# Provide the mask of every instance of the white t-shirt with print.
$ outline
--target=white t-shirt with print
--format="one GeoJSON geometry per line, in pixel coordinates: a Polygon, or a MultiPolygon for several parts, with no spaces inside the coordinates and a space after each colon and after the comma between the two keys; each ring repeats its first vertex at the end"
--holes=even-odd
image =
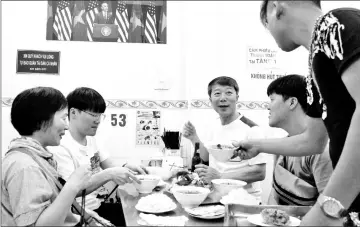
{"type": "MultiPolygon", "coordinates": [[[[202,142],[206,145],[204,146],[217,144],[232,145],[232,141],[239,141],[256,137],[260,139],[265,136],[260,135],[262,131],[256,126],[251,128],[246,124],[241,121],[242,115],[240,114],[238,118],[229,124],[226,125],[222,125],[219,116],[210,127],[208,131],[205,140],[202,142]]],[[[273,159],[268,155],[262,153],[251,159],[247,160],[240,160],[239,158],[226,162],[221,162],[217,160],[209,153],[209,166],[214,168],[221,173],[237,172],[241,172],[244,167],[250,166],[258,164],[265,164],[273,159]]],[[[256,197],[256,198],[261,203],[261,193],[262,193],[260,181],[249,184],[244,188],[251,194],[256,197]]]]}
{"type": "MultiPolygon", "coordinates": [[[[95,137],[91,136],[86,136],[87,142],[86,146],[84,146],[75,141],[68,130],[63,137],[59,146],[53,147],[48,147],[48,150],[54,154],[54,157],[57,162],[57,168],[58,172],[63,179],[67,181],[71,175],[78,166],[86,164],[90,164],[90,160],[97,151],[100,157],[99,163],[105,160],[109,157],[107,152],[99,147],[96,142],[95,137]]],[[[100,199],[96,198],[97,196],[103,188],[102,187],[89,194],[85,198],[85,205],[87,209],[94,210],[98,208],[101,204],[100,199]]],[[[76,199],[81,205],[81,197],[76,199]]],[[[96,172],[101,170],[99,168],[96,172]]]]}

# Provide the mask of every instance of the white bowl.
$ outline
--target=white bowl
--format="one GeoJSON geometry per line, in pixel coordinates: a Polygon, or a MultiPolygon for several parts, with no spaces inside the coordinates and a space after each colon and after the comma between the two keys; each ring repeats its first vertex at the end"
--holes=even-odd
{"type": "Polygon", "coordinates": [[[153,175],[136,175],[137,179],[139,179],[141,183],[141,184],[134,182],[134,184],[139,193],[151,193],[153,189],[157,186],[161,178],[159,176],[153,175]]]}
{"type": "Polygon", "coordinates": [[[219,146],[217,144],[215,145],[210,145],[206,146],[207,149],[210,154],[218,161],[222,162],[226,162],[230,160],[234,153],[234,147],[227,145],[225,145],[221,144],[221,149],[217,147],[219,146]]]}
{"type": "Polygon", "coordinates": [[[226,195],[231,191],[235,189],[242,188],[248,184],[245,182],[240,180],[228,179],[215,179],[211,181],[214,187],[216,193],[217,191],[221,196],[225,196],[226,195]]]}
{"type": "Polygon", "coordinates": [[[210,192],[211,191],[207,188],[192,186],[178,186],[180,187],[175,187],[170,190],[173,194],[176,200],[185,208],[191,208],[198,207],[207,197],[210,192]]]}

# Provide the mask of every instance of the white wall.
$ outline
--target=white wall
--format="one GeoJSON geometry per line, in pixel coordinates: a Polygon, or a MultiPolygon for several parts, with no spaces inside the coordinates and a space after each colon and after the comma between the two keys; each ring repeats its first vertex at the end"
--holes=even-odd
{"type": "MultiPolygon", "coordinates": [[[[183,123],[189,119],[197,125],[206,126],[206,122],[217,115],[209,107],[196,108],[190,104],[196,100],[207,101],[207,84],[213,78],[222,75],[231,76],[238,81],[240,88],[240,100],[246,104],[253,102],[260,104],[267,101],[266,88],[271,80],[258,81],[250,79],[246,63],[246,46],[251,46],[278,49],[270,35],[262,26],[259,20],[259,1],[168,1],[167,21],[168,43],[163,45],[50,41],[46,40],[47,1],[6,1],[2,3],[2,128],[2,153],[4,153],[10,140],[17,135],[9,120],[10,108],[6,103],[24,89],[36,86],[52,86],[62,91],[65,95],[78,86],[89,86],[100,92],[106,100],[121,100],[126,102],[144,100],[159,102],[164,99],[174,104],[178,101],[189,101],[190,109],[182,108],[159,108],[162,112],[162,128],[181,130],[183,123]],[[18,49],[61,51],[60,75],[16,74],[16,55],[18,49]],[[165,80],[170,86],[170,90],[161,92],[153,90],[160,80],[165,80]],[[108,57],[102,57],[104,52],[108,57]]],[[[97,137],[102,142],[112,155],[120,158],[138,160],[154,154],[159,148],[135,147],[135,132],[136,108],[109,108],[105,111],[108,117],[99,129],[97,137]],[[128,124],[125,128],[110,126],[110,114],[127,113],[128,124]]],[[[291,53],[279,52],[279,66],[286,72],[307,75],[307,54],[305,49],[301,48],[291,53]]],[[[267,125],[267,109],[263,106],[255,106],[243,107],[239,110],[261,125],[267,125]]],[[[323,9],[327,11],[334,8],[345,6],[360,8],[359,1],[323,1],[323,9]]],[[[190,151],[191,147],[185,140],[184,147],[190,151]]]]}
{"type": "MultiPolygon", "coordinates": [[[[176,2],[168,5],[168,23],[172,25],[168,30],[168,44],[164,45],[110,43],[46,41],[47,1],[17,1],[15,2],[2,2],[3,9],[2,18],[3,39],[2,86],[2,97],[14,98],[18,93],[27,88],[35,86],[52,86],[57,88],[65,94],[80,86],[89,86],[100,92],[105,99],[126,100],[180,100],[185,99],[185,73],[182,22],[181,18],[183,14],[182,5],[176,2]],[[60,75],[16,74],[16,57],[17,49],[44,50],[55,50],[61,52],[60,69],[60,75]],[[154,90],[159,80],[167,80],[171,86],[171,92],[159,92],[154,90]]],[[[142,151],[146,153],[154,148],[147,149],[135,148],[135,109],[108,108],[106,112],[108,116],[99,132],[101,138],[101,130],[109,131],[103,138],[107,144],[106,145],[114,156],[128,156],[129,152],[119,152],[119,150],[136,150],[135,154],[142,155],[142,151]],[[124,113],[128,115],[128,124],[126,128],[113,127],[110,123],[110,115],[115,113],[124,113]],[[115,138],[112,143],[108,143],[111,138],[115,138]]],[[[3,131],[8,132],[2,134],[3,143],[2,147],[3,151],[10,140],[16,133],[8,122],[10,107],[3,107],[3,131]]],[[[164,112],[164,120],[166,123],[166,116],[164,112]]]]}

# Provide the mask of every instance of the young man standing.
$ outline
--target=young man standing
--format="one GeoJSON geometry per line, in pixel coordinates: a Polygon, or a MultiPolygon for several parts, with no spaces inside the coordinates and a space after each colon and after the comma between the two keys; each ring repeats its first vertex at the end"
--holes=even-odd
{"type": "MultiPolygon", "coordinates": [[[[62,177],[66,180],[79,165],[92,163],[93,173],[106,172],[102,182],[95,182],[99,186],[111,180],[118,184],[130,183],[134,178],[134,171],[142,174],[146,174],[145,168],[141,166],[124,163],[118,163],[110,158],[107,152],[96,144],[95,136],[100,123],[105,117],[104,113],[106,108],[105,100],[98,92],[90,88],[83,87],[73,90],[67,97],[68,104],[69,128],[69,133],[66,133],[61,142],[60,146],[49,149],[54,155],[58,163],[58,171],[62,177]]],[[[85,197],[85,205],[87,209],[93,210],[116,226],[126,226],[121,204],[112,204],[102,203],[98,196],[101,190],[97,190],[85,197]]],[[[77,200],[81,203],[81,197],[77,200]]]]}
{"type": "MultiPolygon", "coordinates": [[[[287,52],[293,51],[301,45],[310,51],[308,60],[309,72],[307,79],[307,103],[308,107],[307,114],[315,118],[322,119],[325,125],[330,139],[329,150],[334,169],[333,173],[324,191],[319,197],[318,201],[302,221],[302,225],[341,225],[341,218],[348,212],[354,211],[350,214],[356,224],[360,207],[360,154],[359,150],[360,144],[360,27],[360,10],[351,8],[341,8],[332,10],[325,14],[321,11],[320,1],[274,1],[264,0],[260,12],[262,22],[269,31],[281,49],[287,52]]],[[[242,147],[245,151],[240,155],[248,158],[262,152],[275,154],[281,152],[285,155],[301,154],[297,151],[302,150],[303,154],[307,152],[316,152],[318,149],[301,149],[307,147],[323,146],[325,140],[317,140],[307,135],[311,134],[320,139],[320,134],[314,132],[318,129],[310,124],[305,132],[296,137],[267,142],[261,141],[247,141],[234,144],[242,147]]]]}

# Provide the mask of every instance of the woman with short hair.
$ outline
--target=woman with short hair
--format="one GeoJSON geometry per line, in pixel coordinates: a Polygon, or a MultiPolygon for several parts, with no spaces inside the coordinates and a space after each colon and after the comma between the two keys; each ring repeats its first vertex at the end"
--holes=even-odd
{"type": "Polygon", "coordinates": [[[24,91],[17,95],[13,102],[11,109],[11,121],[13,126],[17,130],[21,137],[11,141],[9,148],[2,162],[2,172],[3,178],[1,183],[2,203],[2,226],[27,226],[31,225],[40,226],[49,226],[74,225],[79,222],[79,217],[70,212],[70,208],[77,194],[86,187],[91,176],[90,165],[86,166],[82,166],[75,171],[61,190],[57,186],[58,175],[56,161],[54,161],[53,156],[46,148],[48,146],[58,146],[63,135],[68,128],[67,116],[68,112],[66,99],[62,93],[56,89],[49,87],[36,87],[24,91]]]}

